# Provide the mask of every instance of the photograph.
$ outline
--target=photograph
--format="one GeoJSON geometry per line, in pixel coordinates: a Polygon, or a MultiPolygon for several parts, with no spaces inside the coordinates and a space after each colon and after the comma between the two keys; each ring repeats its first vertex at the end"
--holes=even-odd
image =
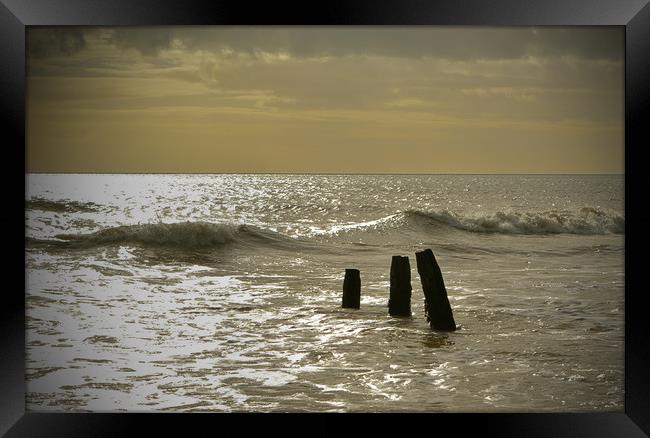
{"type": "Polygon", "coordinates": [[[26,26],[25,100],[25,408],[27,412],[469,412],[624,413],[625,404],[625,26],[205,26],[26,26]]]}

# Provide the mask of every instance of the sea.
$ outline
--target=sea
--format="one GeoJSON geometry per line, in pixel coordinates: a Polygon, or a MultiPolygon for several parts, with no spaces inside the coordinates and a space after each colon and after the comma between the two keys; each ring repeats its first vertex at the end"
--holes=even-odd
{"type": "Polygon", "coordinates": [[[395,412],[621,412],[624,408],[624,175],[342,175],[262,174],[26,174],[26,406],[28,411],[395,412]],[[457,331],[433,331],[426,320],[422,288],[415,261],[415,251],[432,249],[443,275],[457,331]],[[391,317],[388,313],[391,256],[409,256],[411,267],[412,317],[391,317]],[[342,309],[342,285],[346,267],[361,270],[361,309],[342,309]]]}

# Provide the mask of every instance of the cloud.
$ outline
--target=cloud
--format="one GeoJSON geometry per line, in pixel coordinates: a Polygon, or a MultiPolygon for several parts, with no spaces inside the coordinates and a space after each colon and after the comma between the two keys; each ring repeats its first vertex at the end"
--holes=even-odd
{"type": "Polygon", "coordinates": [[[111,41],[118,47],[124,49],[133,48],[145,55],[151,56],[158,54],[160,50],[170,48],[174,40],[172,36],[173,31],[169,28],[163,27],[128,27],[124,28],[118,28],[112,29],[111,36],[111,41]]]}
{"type": "Polygon", "coordinates": [[[398,99],[390,100],[386,103],[386,107],[404,109],[423,108],[428,108],[435,105],[430,102],[428,102],[422,99],[413,97],[398,99]]]}
{"type": "MultiPolygon", "coordinates": [[[[315,170],[339,170],[340,152],[371,150],[379,166],[398,146],[411,148],[414,157],[437,148],[452,156],[457,149],[468,152],[456,162],[435,169],[467,169],[468,160],[482,160],[481,147],[503,152],[495,162],[500,165],[522,146],[539,152],[533,164],[551,155],[544,151],[550,146],[561,152],[577,150],[592,157],[596,147],[608,158],[607,150],[621,151],[623,119],[623,31],[619,28],[347,27],[219,27],[33,28],[28,28],[28,107],[30,148],[43,160],[35,169],[83,169],[83,162],[103,153],[95,169],[114,170],[142,169],[173,170],[178,161],[196,159],[196,169],[213,171],[296,170],[300,166],[265,167],[271,152],[279,157],[298,156],[301,150],[305,159],[332,164],[315,170]],[[93,156],[80,155],[76,165],[71,164],[75,151],[93,151],[93,156]],[[170,161],[151,168],[151,156],[170,161]],[[225,148],[234,151],[229,162],[220,155],[225,148]],[[260,167],[251,167],[249,156],[259,157],[260,167]],[[58,159],[61,167],[51,167],[50,159],[58,159]],[[117,159],[134,153],[134,160],[117,159]]],[[[398,169],[432,171],[419,160],[398,169]]],[[[518,159],[509,165],[517,170],[518,159]]]]}
{"type": "Polygon", "coordinates": [[[530,56],[543,57],[558,57],[565,56],[589,59],[622,60],[625,35],[620,27],[467,27],[445,26],[378,27],[360,26],[338,27],[260,27],[202,26],[193,27],[58,28],[54,27],[29,29],[34,38],[32,52],[36,57],[59,53],[70,54],[84,47],[84,36],[102,30],[108,33],[110,42],[120,49],[134,49],[147,56],[153,56],[166,49],[205,50],[219,52],[243,52],[257,55],[268,60],[268,55],[273,54],[275,58],[341,56],[361,55],[406,58],[418,58],[429,57],[449,59],[516,59],[530,56]]]}
{"type": "Polygon", "coordinates": [[[491,98],[495,96],[499,96],[520,101],[528,101],[532,102],[537,100],[537,94],[545,91],[543,90],[523,88],[501,87],[488,87],[486,88],[476,88],[460,89],[461,93],[470,96],[474,96],[491,98]]]}
{"type": "Polygon", "coordinates": [[[119,38],[123,44],[133,46],[146,53],[170,46],[173,41],[182,41],[189,49],[218,50],[226,48],[234,51],[252,53],[257,51],[273,53],[282,52],[299,57],[313,57],[363,55],[409,58],[433,57],[451,59],[513,59],[531,56],[570,56],[588,59],[621,60],[623,53],[623,30],[616,27],[565,27],[561,28],[507,27],[455,27],[443,26],[401,27],[369,27],[365,26],[339,27],[213,27],[137,28],[121,29],[119,38]]]}
{"type": "Polygon", "coordinates": [[[29,56],[39,58],[49,57],[68,56],[73,54],[85,48],[86,44],[85,33],[85,29],[72,27],[63,27],[53,28],[47,27],[45,28],[30,28],[27,33],[27,52],[29,56]]]}
{"type": "Polygon", "coordinates": [[[81,32],[85,46],[74,53],[67,49],[70,37],[49,30],[39,35],[57,43],[55,53],[72,53],[63,57],[35,57],[29,61],[30,93],[31,101],[62,108],[110,110],[124,109],[148,111],[155,108],[193,107],[199,109],[243,110],[297,113],[367,112],[371,118],[377,111],[418,113],[426,117],[435,113],[438,120],[443,115],[470,123],[489,117],[506,121],[547,123],[565,120],[616,121],[622,116],[623,65],[620,60],[602,58],[604,53],[615,52],[617,34],[608,33],[612,28],[373,28],[279,28],[175,27],[171,28],[94,28],[81,32]],[[427,53],[448,53],[447,57],[423,56],[427,53]],[[606,48],[602,53],[590,46],[606,48]]]}

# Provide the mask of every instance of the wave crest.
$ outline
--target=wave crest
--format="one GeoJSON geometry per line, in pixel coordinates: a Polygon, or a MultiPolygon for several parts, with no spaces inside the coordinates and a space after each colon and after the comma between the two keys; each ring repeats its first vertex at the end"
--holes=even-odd
{"type": "Polygon", "coordinates": [[[433,211],[408,210],[371,221],[333,226],[328,230],[316,234],[340,235],[358,232],[410,231],[428,233],[433,229],[437,231],[447,228],[460,230],[465,232],[531,235],[558,234],[575,234],[588,235],[611,234],[625,234],[625,220],[620,214],[591,207],[585,207],[578,211],[514,212],[500,212],[484,215],[462,215],[447,210],[433,211]]]}
{"type": "Polygon", "coordinates": [[[480,216],[465,216],[444,210],[437,212],[424,212],[416,210],[405,211],[406,218],[424,219],[465,231],[485,233],[520,234],[580,234],[584,235],[605,234],[624,234],[625,228],[625,220],[620,214],[586,206],[577,212],[561,211],[533,212],[497,212],[493,214],[480,216]]]}
{"type": "Polygon", "coordinates": [[[153,223],[112,227],[88,234],[62,234],[55,236],[58,240],[36,241],[31,242],[63,247],[85,248],[108,245],[125,244],[135,244],[145,246],[153,246],[172,247],[189,249],[200,248],[212,248],[237,243],[254,245],[271,244],[286,245],[291,243],[294,239],[274,232],[247,225],[220,224],[204,222],[181,222],[177,223],[153,223]]]}

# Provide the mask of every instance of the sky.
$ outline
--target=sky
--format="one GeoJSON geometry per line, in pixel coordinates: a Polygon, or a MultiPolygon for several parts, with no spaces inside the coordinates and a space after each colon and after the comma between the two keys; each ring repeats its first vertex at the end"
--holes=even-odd
{"type": "Polygon", "coordinates": [[[622,27],[261,27],[204,26],[196,27],[29,27],[27,35],[27,172],[168,173],[624,173],[624,32],[622,27]]]}

